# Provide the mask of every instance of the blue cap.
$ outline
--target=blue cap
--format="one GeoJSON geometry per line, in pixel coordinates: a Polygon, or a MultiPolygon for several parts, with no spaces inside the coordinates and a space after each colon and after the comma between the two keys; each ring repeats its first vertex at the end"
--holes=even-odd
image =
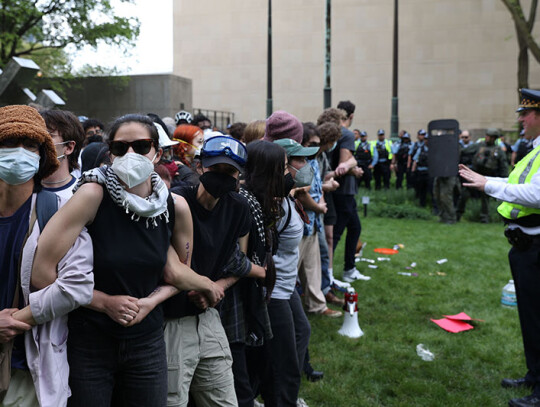
{"type": "Polygon", "coordinates": [[[361,137],[367,137],[367,132],[365,131],[361,131],[360,134],[361,137]]]}
{"type": "Polygon", "coordinates": [[[420,129],[417,134],[420,135],[427,135],[427,133],[425,129],[420,129]]]}
{"type": "Polygon", "coordinates": [[[377,131],[377,135],[384,135],[385,133],[386,132],[382,129],[380,129],[377,131]]]}
{"type": "Polygon", "coordinates": [[[409,133],[407,132],[405,132],[402,137],[402,138],[406,138],[410,139],[411,138],[409,133]]]}

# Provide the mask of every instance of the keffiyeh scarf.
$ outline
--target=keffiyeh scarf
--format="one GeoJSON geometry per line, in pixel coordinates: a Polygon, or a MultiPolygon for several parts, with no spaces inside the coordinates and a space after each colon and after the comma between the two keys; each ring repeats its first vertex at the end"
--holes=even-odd
{"type": "Polygon", "coordinates": [[[150,225],[154,227],[158,226],[157,220],[161,218],[165,219],[166,223],[170,222],[167,204],[167,200],[169,192],[166,186],[157,173],[153,172],[151,175],[152,192],[150,196],[144,198],[126,191],[121,184],[119,179],[110,166],[103,166],[83,173],[73,191],[74,192],[82,185],[89,182],[93,182],[103,185],[107,190],[113,202],[125,210],[127,213],[132,215],[131,220],[138,222],[142,218],[146,218],[146,228],[150,225]]]}

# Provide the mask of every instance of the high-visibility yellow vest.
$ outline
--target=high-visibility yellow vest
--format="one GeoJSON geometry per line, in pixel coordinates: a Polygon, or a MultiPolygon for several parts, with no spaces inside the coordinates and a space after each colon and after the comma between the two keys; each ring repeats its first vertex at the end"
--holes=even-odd
{"type": "MultiPolygon", "coordinates": [[[[521,160],[516,165],[514,169],[510,174],[508,178],[508,184],[523,184],[530,183],[533,176],[540,168],[540,146],[538,146],[529,153],[521,160]]],[[[509,220],[518,220],[529,215],[540,214],[540,208],[533,208],[513,203],[503,202],[497,209],[500,214],[505,218],[509,220]]]]}
{"type": "MultiPolygon", "coordinates": [[[[385,147],[388,153],[388,159],[389,161],[392,160],[393,155],[391,151],[391,143],[389,140],[385,139],[384,141],[385,147]]],[[[371,150],[372,156],[374,153],[374,148],[375,150],[378,142],[377,140],[373,140],[371,144],[371,150]]]]}

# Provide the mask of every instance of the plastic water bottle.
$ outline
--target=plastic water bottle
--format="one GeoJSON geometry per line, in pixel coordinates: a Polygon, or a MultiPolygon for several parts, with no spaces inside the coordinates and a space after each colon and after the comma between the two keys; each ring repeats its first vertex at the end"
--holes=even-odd
{"type": "Polygon", "coordinates": [[[514,282],[513,280],[509,280],[509,282],[503,287],[502,291],[501,302],[502,306],[509,308],[515,308],[517,305],[517,300],[515,290],[514,282]]]}

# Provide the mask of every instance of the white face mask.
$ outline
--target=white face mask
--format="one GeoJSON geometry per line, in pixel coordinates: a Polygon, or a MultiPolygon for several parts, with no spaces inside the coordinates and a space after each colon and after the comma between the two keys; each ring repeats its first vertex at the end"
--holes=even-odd
{"type": "Polygon", "coordinates": [[[140,184],[147,180],[150,176],[154,169],[153,161],[157,155],[154,156],[152,160],[149,159],[145,156],[135,153],[126,153],[125,155],[115,158],[111,167],[118,177],[126,184],[129,189],[140,184]]]}
{"type": "MultiPolygon", "coordinates": [[[[55,147],[60,145],[64,145],[65,144],[70,143],[70,141],[64,141],[66,142],[56,143],[55,142],[55,147]]],[[[57,156],[57,159],[60,160],[66,157],[65,154],[61,154],[63,155],[57,156]]]]}
{"type": "Polygon", "coordinates": [[[22,184],[30,180],[37,172],[39,168],[40,155],[27,150],[22,147],[18,147],[14,148],[0,148],[0,179],[11,185],[17,185],[22,184]]]}

